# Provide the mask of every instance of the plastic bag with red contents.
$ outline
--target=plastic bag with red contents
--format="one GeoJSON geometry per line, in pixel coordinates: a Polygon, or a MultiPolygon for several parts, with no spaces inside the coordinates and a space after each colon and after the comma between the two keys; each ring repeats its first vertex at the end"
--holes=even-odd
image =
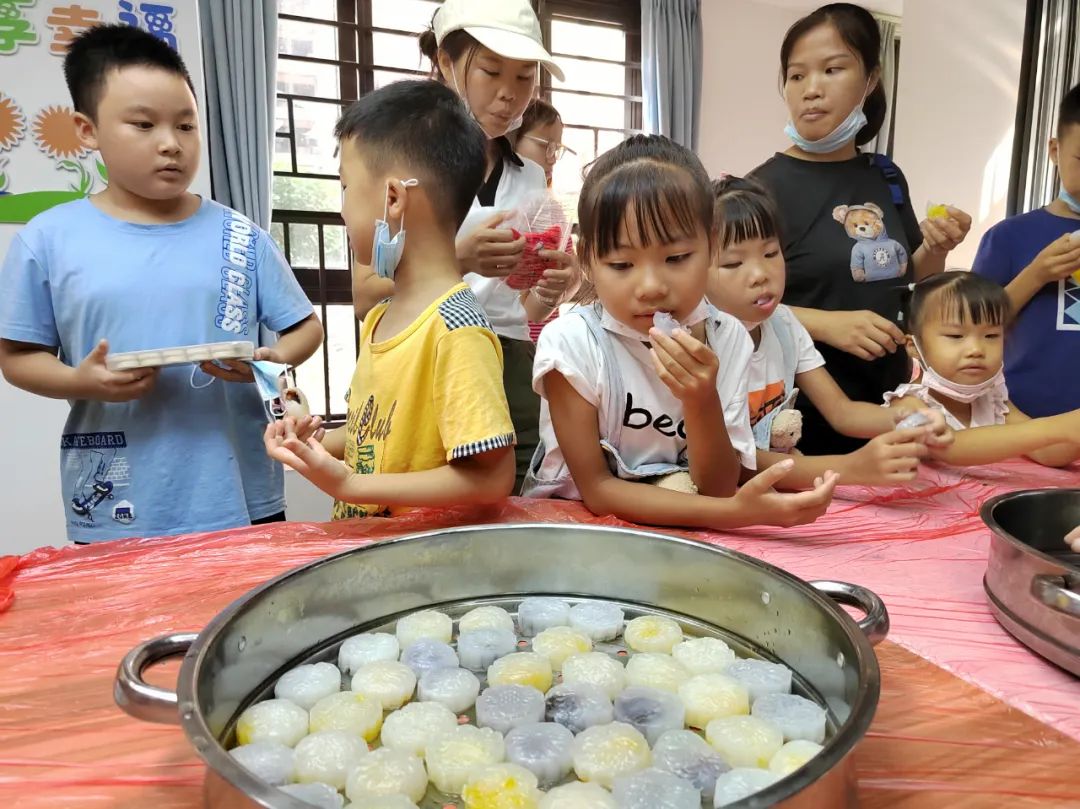
{"type": "Polygon", "coordinates": [[[564,251],[570,246],[571,222],[563,205],[551,192],[543,191],[527,195],[503,223],[512,229],[515,239],[524,236],[526,243],[524,251],[518,265],[504,280],[514,290],[529,290],[538,283],[545,271],[558,266],[556,262],[542,257],[538,253],[543,250],[564,251]]]}

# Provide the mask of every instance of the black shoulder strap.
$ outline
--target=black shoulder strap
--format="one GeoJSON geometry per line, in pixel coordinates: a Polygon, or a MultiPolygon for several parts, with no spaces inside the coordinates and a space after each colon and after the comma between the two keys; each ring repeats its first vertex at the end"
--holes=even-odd
{"type": "Polygon", "coordinates": [[[903,207],[905,203],[905,198],[903,189],[900,183],[900,177],[898,168],[888,156],[883,154],[874,154],[872,157],[872,162],[879,170],[885,179],[889,187],[894,205],[899,208],[903,207]]]}

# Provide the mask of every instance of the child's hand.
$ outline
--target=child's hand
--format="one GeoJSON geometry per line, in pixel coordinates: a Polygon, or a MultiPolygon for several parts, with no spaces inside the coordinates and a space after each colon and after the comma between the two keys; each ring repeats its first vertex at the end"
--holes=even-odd
{"type": "Polygon", "coordinates": [[[749,517],[749,524],[773,525],[789,527],[813,522],[825,513],[832,499],[839,477],[836,473],[830,471],[815,480],[815,487],[811,490],[794,493],[780,493],[773,488],[794,466],[794,460],[785,460],[762,471],[742,486],[734,496],[734,500],[749,517]]]}
{"type": "Polygon", "coordinates": [[[1080,553],[1080,526],[1079,526],[1065,536],[1065,541],[1070,547],[1073,552],[1080,553]]]}
{"type": "Polygon", "coordinates": [[[125,402],[142,398],[154,388],[158,374],[158,369],[142,368],[129,371],[110,371],[105,363],[108,352],[108,341],[103,339],[95,347],[74,370],[76,382],[77,398],[109,402],[125,402]]]}
{"type": "Polygon", "coordinates": [[[918,474],[920,460],[928,455],[930,451],[925,443],[931,426],[927,425],[921,427],[893,431],[877,436],[859,449],[844,457],[846,465],[841,472],[841,477],[848,481],[866,485],[894,485],[915,480],[918,474]]]}
{"type": "Polygon", "coordinates": [[[250,363],[239,360],[216,360],[202,362],[199,367],[207,375],[227,382],[240,383],[254,383],[254,376],[250,363]]]}
{"type": "Polygon", "coordinates": [[[1080,269],[1080,239],[1073,239],[1071,234],[1067,233],[1052,242],[1039,253],[1036,258],[1022,271],[1033,276],[1042,285],[1058,281],[1063,278],[1080,269]]]}
{"type": "Polygon", "coordinates": [[[654,327],[649,332],[652,345],[650,352],[658,376],[685,406],[697,406],[717,398],[716,382],[719,364],[716,354],[706,345],[696,339],[680,326],[670,338],[654,327]]]}
{"type": "Polygon", "coordinates": [[[948,218],[928,218],[919,223],[924,239],[924,243],[929,251],[936,254],[946,253],[954,249],[963,241],[970,230],[972,222],[970,215],[960,209],[947,205],[948,218]]]}
{"type": "MultiPolygon", "coordinates": [[[[201,370],[208,375],[224,381],[240,383],[254,383],[254,374],[249,362],[238,360],[219,360],[200,363],[201,370]]],[[[253,360],[259,361],[263,360],[285,364],[275,349],[267,347],[260,347],[253,353],[253,360]]]]}
{"type": "Polygon", "coordinates": [[[923,431],[926,445],[934,449],[945,449],[952,445],[955,439],[955,433],[947,424],[944,414],[937,409],[927,408],[912,410],[904,408],[896,408],[892,413],[895,424],[899,424],[906,418],[917,413],[925,417],[929,421],[925,426],[916,429],[923,431]]]}
{"type": "Polygon", "coordinates": [[[325,429],[323,429],[323,418],[320,416],[313,416],[309,415],[295,421],[294,429],[298,440],[306,444],[309,440],[313,439],[320,443],[325,434],[325,429]]]}
{"type": "Polygon", "coordinates": [[[505,277],[511,273],[521,259],[526,245],[526,240],[523,235],[516,238],[510,227],[498,228],[509,215],[505,212],[499,212],[481,224],[471,232],[458,238],[456,244],[457,257],[465,272],[472,272],[488,277],[505,277]]]}
{"type": "Polygon", "coordinates": [[[268,425],[264,435],[264,442],[267,453],[270,457],[294,469],[321,489],[334,497],[338,497],[354,474],[339,460],[333,457],[313,436],[304,441],[297,435],[297,424],[290,416],[285,419],[268,425]]]}

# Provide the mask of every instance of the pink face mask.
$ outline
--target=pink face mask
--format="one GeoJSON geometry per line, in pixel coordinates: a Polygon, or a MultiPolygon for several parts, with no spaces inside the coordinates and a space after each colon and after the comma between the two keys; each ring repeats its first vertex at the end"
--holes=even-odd
{"type": "Polygon", "coordinates": [[[997,388],[1005,386],[1005,379],[1003,367],[998,369],[996,374],[983,382],[973,385],[967,385],[954,382],[943,377],[936,372],[925,359],[917,340],[915,346],[919,357],[918,362],[922,370],[921,383],[932,390],[939,392],[953,400],[965,403],[971,403],[997,388]]]}

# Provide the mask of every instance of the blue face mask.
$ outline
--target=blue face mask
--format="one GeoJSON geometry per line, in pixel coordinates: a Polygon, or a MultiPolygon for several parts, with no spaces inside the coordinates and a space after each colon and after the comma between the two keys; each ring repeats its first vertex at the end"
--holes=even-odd
{"type": "Polygon", "coordinates": [[[1062,186],[1059,193],[1059,199],[1073,212],[1080,215],[1080,202],[1074,197],[1062,186]]]}
{"type": "MultiPolygon", "coordinates": [[[[279,381],[283,375],[287,374],[289,367],[285,364],[263,360],[249,362],[260,397],[263,401],[268,420],[272,422],[286,414],[282,397],[282,391],[279,381]]],[[[190,383],[192,388],[197,389],[206,388],[214,382],[215,378],[202,371],[198,365],[193,365],[190,383]],[[196,385],[196,376],[200,374],[206,377],[207,381],[196,385]]]]}
{"type": "Polygon", "coordinates": [[[802,151],[813,154],[829,154],[838,150],[855,139],[858,133],[867,123],[867,118],[863,110],[866,94],[863,99],[833,131],[819,140],[813,141],[804,138],[797,130],[793,122],[789,120],[784,131],[787,137],[802,151]]]}
{"type": "Polygon", "coordinates": [[[286,364],[263,360],[257,360],[250,363],[258,390],[270,422],[285,415],[280,379],[289,371],[286,364]]]}
{"type": "MultiPolygon", "coordinates": [[[[384,201],[384,218],[375,220],[372,250],[372,269],[378,277],[392,280],[403,253],[405,238],[404,217],[402,217],[401,230],[391,238],[389,224],[386,220],[388,212],[388,196],[384,201]]],[[[403,180],[403,184],[406,188],[418,185],[418,179],[403,180]]]]}

